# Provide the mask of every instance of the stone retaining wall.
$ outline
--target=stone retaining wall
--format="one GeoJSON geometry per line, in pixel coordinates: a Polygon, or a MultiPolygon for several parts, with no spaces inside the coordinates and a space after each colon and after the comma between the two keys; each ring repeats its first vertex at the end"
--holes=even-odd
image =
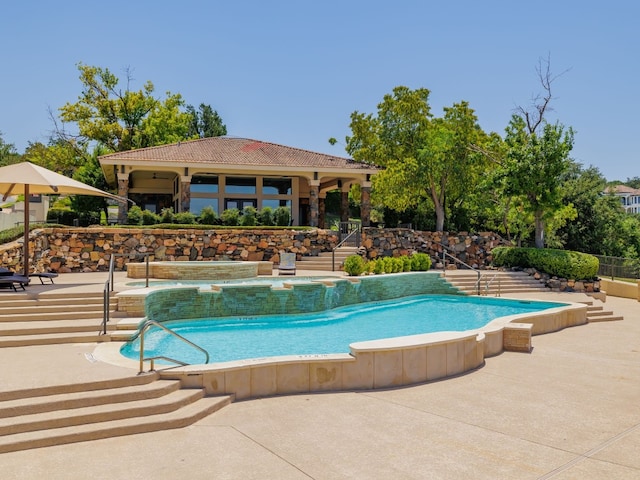
{"type": "MultiPolygon", "coordinates": [[[[48,228],[32,231],[30,239],[31,264],[33,269],[39,271],[53,270],[61,273],[106,270],[112,254],[120,254],[115,258],[116,270],[124,270],[126,263],[136,261],[136,254],[152,254],[151,260],[164,261],[237,260],[279,262],[279,252],[284,251],[297,253],[299,258],[303,256],[315,256],[323,252],[330,252],[337,244],[339,240],[337,231],[317,229],[304,231],[286,230],[220,230],[113,228],[91,227],[87,228],[48,228]]],[[[369,258],[380,256],[397,256],[417,251],[430,254],[436,265],[442,255],[443,243],[461,260],[477,268],[486,268],[490,262],[490,251],[494,247],[505,243],[499,236],[489,233],[471,235],[466,233],[451,234],[439,232],[425,232],[401,229],[364,228],[362,238],[369,258]]],[[[19,270],[22,263],[22,241],[0,245],[0,265],[19,270]]]]}

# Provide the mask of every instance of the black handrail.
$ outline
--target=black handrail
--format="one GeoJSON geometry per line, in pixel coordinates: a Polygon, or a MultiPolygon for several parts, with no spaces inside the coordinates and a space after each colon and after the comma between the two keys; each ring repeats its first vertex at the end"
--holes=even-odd
{"type": "Polygon", "coordinates": [[[452,250],[442,243],[441,243],[439,244],[442,248],[443,271],[444,276],[446,276],[446,269],[445,260],[446,256],[463,265],[469,269],[477,273],[478,277],[476,284],[477,294],[480,295],[480,291],[481,271],[474,268],[463,261],[452,255],[445,250],[452,250]]]}
{"type": "Polygon", "coordinates": [[[335,254],[336,250],[342,246],[353,236],[355,240],[355,246],[358,247],[360,246],[360,238],[361,226],[360,222],[341,222],[339,226],[339,232],[340,240],[338,244],[332,249],[332,271],[335,271],[335,254]],[[348,232],[348,233],[343,239],[342,234],[348,232]]]}

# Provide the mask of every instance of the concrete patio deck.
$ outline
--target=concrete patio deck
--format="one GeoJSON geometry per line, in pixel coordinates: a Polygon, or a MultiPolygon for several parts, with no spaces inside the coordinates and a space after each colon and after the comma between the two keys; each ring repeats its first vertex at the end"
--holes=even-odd
{"type": "MultiPolygon", "coordinates": [[[[212,479],[447,479],[467,477],[477,479],[639,479],[640,471],[640,302],[609,297],[605,307],[624,317],[624,321],[593,323],[534,338],[532,354],[506,352],[488,359],[484,366],[466,375],[401,389],[287,396],[237,402],[187,428],[10,453],[0,454],[0,474],[3,479],[33,478],[64,479],[212,479]]],[[[95,344],[0,348],[0,390],[135,375],[135,371],[95,361],[91,354],[95,344]]],[[[29,292],[57,289],[102,290],[107,274],[62,274],[53,286],[30,285],[29,292]]],[[[543,299],[579,301],[576,294],[548,294],[543,299]]],[[[125,278],[120,272],[117,282],[125,278]]]]}

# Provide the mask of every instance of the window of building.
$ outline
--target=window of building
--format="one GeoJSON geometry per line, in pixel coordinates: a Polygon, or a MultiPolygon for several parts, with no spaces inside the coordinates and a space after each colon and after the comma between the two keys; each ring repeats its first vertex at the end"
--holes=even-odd
{"type": "Polygon", "coordinates": [[[193,176],[191,180],[191,185],[190,189],[192,193],[218,193],[218,187],[219,181],[217,176],[193,176]]]}
{"type": "Polygon", "coordinates": [[[202,212],[202,209],[208,206],[212,206],[214,210],[219,216],[218,202],[217,198],[192,197],[190,201],[190,210],[193,214],[198,215],[202,212]]]}
{"type": "Polygon", "coordinates": [[[292,191],[292,180],[289,178],[263,178],[263,194],[268,195],[291,195],[292,191]]]}
{"type": "Polygon", "coordinates": [[[256,194],[256,177],[226,177],[225,184],[225,193],[236,194],[256,194]]]}
{"type": "Polygon", "coordinates": [[[266,207],[270,207],[274,210],[280,206],[287,207],[291,210],[291,200],[266,199],[262,199],[262,208],[266,207]]]}
{"type": "Polygon", "coordinates": [[[235,208],[242,212],[245,207],[250,206],[257,207],[257,199],[231,199],[227,198],[225,201],[225,210],[235,208]]]}

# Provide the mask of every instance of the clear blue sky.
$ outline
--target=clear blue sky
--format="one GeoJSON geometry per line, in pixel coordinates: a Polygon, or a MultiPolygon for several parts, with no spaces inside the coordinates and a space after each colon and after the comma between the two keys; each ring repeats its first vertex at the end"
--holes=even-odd
{"type": "Polygon", "coordinates": [[[349,136],[349,116],[355,110],[372,114],[384,95],[398,85],[429,88],[432,111],[439,117],[444,107],[465,99],[475,109],[482,129],[502,134],[516,105],[528,106],[532,97],[542,92],[535,69],[539,59],[550,55],[553,73],[567,71],[555,81],[551,118],[576,129],[573,158],[585,166],[595,166],[610,180],[640,176],[638,141],[640,134],[640,34],[637,26],[640,4],[633,1],[586,2],[575,0],[542,0],[537,2],[460,0],[456,2],[352,0],[299,1],[114,0],[106,2],[67,0],[58,2],[25,0],[3,4],[0,37],[3,52],[0,73],[0,133],[22,153],[30,140],[46,142],[52,125],[47,112],[77,99],[81,89],[76,63],[80,62],[109,69],[123,79],[127,66],[133,70],[135,91],[150,79],[161,97],[167,91],[181,93],[188,104],[208,103],[221,115],[230,135],[257,139],[346,157],[343,145],[329,146],[327,138],[349,136]]]}

